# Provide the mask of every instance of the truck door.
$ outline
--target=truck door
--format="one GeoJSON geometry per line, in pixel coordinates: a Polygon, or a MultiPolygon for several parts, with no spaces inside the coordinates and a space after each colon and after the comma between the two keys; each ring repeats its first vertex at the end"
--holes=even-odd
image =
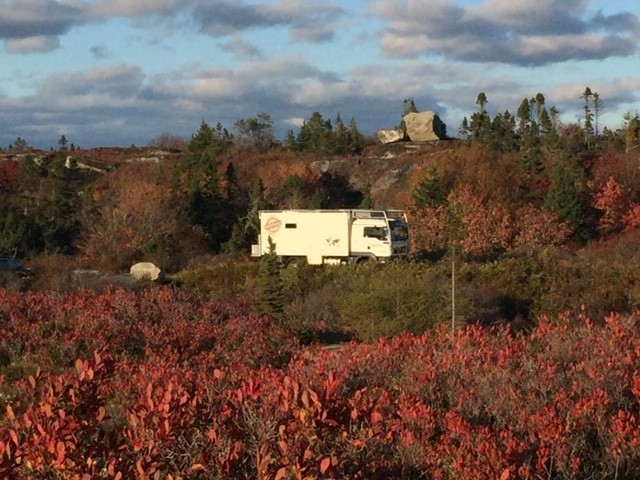
{"type": "Polygon", "coordinates": [[[358,219],[354,224],[352,239],[352,251],[356,254],[372,254],[379,258],[387,258],[391,256],[391,244],[388,229],[385,222],[367,219],[358,219]]]}

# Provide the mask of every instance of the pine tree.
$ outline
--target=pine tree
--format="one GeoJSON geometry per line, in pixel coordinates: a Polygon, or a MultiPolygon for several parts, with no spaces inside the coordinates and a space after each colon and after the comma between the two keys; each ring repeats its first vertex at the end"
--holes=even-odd
{"type": "Polygon", "coordinates": [[[470,131],[469,122],[466,116],[465,116],[462,121],[459,127],[458,133],[462,139],[469,139],[470,135],[470,131]]]}
{"type": "Polygon", "coordinates": [[[349,152],[349,148],[350,136],[348,131],[339,113],[336,115],[335,124],[334,140],[335,146],[335,153],[339,155],[343,155],[349,152]]]}
{"type": "Polygon", "coordinates": [[[534,98],[533,100],[534,100],[536,111],[536,116],[538,124],[541,124],[541,120],[542,112],[545,106],[545,98],[543,94],[539,92],[538,92],[534,98]]]}
{"type": "Polygon", "coordinates": [[[411,113],[418,113],[418,110],[416,106],[415,102],[413,98],[405,98],[403,101],[404,108],[403,109],[403,117],[408,114],[411,113]]]}
{"type": "Polygon", "coordinates": [[[364,136],[360,132],[357,126],[355,118],[352,116],[349,125],[349,149],[352,154],[360,154],[364,148],[365,140],[364,136]]]}
{"type": "Polygon", "coordinates": [[[477,97],[476,103],[479,107],[479,111],[474,113],[471,117],[470,128],[472,139],[478,141],[488,144],[492,144],[491,119],[487,112],[485,107],[488,102],[485,92],[480,92],[477,97]]]}
{"type": "Polygon", "coordinates": [[[43,209],[41,222],[44,242],[46,251],[52,253],[62,253],[69,254],[73,252],[75,239],[79,232],[79,223],[75,214],[77,199],[74,184],[73,172],[64,166],[64,160],[59,159],[54,163],[53,174],[53,183],[48,205],[43,209]]]}
{"type": "Polygon", "coordinates": [[[67,139],[65,135],[62,135],[59,140],[58,143],[60,146],[60,151],[67,151],[67,143],[68,143],[67,139]]]}
{"type": "Polygon", "coordinates": [[[326,154],[332,154],[334,150],[334,146],[333,129],[330,120],[324,120],[322,116],[319,112],[313,112],[309,120],[305,121],[301,127],[298,135],[297,142],[300,149],[304,151],[326,154]]]}
{"type": "Polygon", "coordinates": [[[584,121],[583,130],[587,147],[590,148],[591,144],[591,139],[594,134],[594,125],[593,127],[594,116],[589,105],[590,100],[594,98],[594,92],[587,86],[584,92],[580,97],[585,100],[584,111],[584,121]]]}
{"type": "Polygon", "coordinates": [[[260,152],[264,152],[276,144],[273,132],[273,123],[269,114],[262,112],[256,117],[245,119],[239,119],[234,125],[238,134],[237,138],[240,144],[244,145],[248,149],[260,152]]]}
{"type": "Polygon", "coordinates": [[[556,212],[561,220],[570,224],[573,230],[574,238],[581,240],[587,240],[587,234],[585,228],[585,212],[581,202],[576,182],[575,174],[566,162],[556,162],[553,167],[550,177],[550,186],[544,201],[544,206],[548,211],[556,212]]]}
{"type": "Polygon", "coordinates": [[[479,109],[480,113],[484,113],[486,112],[486,108],[485,107],[488,102],[486,94],[484,92],[480,92],[477,97],[476,102],[476,103],[479,107],[479,109]]]}
{"type": "Polygon", "coordinates": [[[294,151],[298,150],[298,145],[296,139],[296,138],[292,129],[287,130],[287,135],[285,139],[284,145],[287,150],[294,151]]]}
{"type": "Polygon", "coordinates": [[[219,155],[230,147],[233,138],[219,122],[214,129],[203,121],[197,134],[193,136],[189,146],[190,154],[187,159],[177,166],[177,177],[185,177],[186,181],[187,209],[188,217],[192,225],[200,226],[206,233],[213,251],[219,251],[223,243],[229,239],[231,232],[232,225],[227,215],[229,208],[225,196],[226,192],[221,188],[221,184],[228,179],[222,179],[219,172],[219,155]]]}
{"type": "Polygon", "coordinates": [[[267,314],[276,319],[281,319],[283,315],[285,302],[284,285],[281,275],[281,269],[279,260],[275,250],[275,245],[270,236],[268,239],[269,252],[261,257],[258,272],[258,309],[260,314],[267,314]]]}
{"type": "Polygon", "coordinates": [[[524,98],[517,110],[517,114],[519,125],[519,131],[521,138],[528,134],[528,127],[530,126],[531,118],[530,104],[528,99],[524,98]]]}
{"type": "Polygon", "coordinates": [[[593,92],[593,105],[594,109],[595,131],[595,135],[598,136],[599,134],[599,118],[601,114],[602,110],[602,102],[600,96],[597,92],[593,92]]]}
{"type": "Polygon", "coordinates": [[[429,171],[427,178],[418,183],[418,184],[413,192],[413,199],[415,207],[434,207],[443,204],[446,198],[446,192],[441,178],[435,166],[432,166],[429,171]]]}

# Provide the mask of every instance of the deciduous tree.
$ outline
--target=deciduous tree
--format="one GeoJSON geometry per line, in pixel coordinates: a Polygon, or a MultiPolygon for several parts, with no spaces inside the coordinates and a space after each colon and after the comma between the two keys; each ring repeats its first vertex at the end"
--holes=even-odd
{"type": "Polygon", "coordinates": [[[171,255],[171,250],[178,249],[174,241],[180,233],[178,226],[179,207],[174,200],[171,190],[161,183],[155,181],[149,169],[129,169],[121,169],[113,176],[103,181],[102,185],[93,192],[93,199],[94,206],[87,214],[85,226],[86,235],[81,245],[82,253],[93,265],[113,271],[127,268],[136,261],[160,259],[164,260],[171,255]],[[149,174],[149,179],[144,173],[149,174]]]}
{"type": "Polygon", "coordinates": [[[612,176],[607,179],[606,183],[597,190],[593,198],[593,207],[600,212],[600,217],[598,221],[598,230],[601,234],[606,235],[613,233],[622,229],[623,225],[622,221],[625,214],[628,210],[628,202],[623,193],[622,189],[614,177],[612,176]]]}

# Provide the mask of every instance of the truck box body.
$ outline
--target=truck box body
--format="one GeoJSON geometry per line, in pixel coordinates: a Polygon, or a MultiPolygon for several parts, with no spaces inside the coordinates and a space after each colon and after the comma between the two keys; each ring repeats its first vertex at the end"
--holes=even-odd
{"type": "Polygon", "coordinates": [[[252,245],[252,256],[260,256],[269,253],[269,237],[275,246],[275,253],[284,261],[305,258],[309,264],[336,263],[343,263],[369,259],[384,262],[393,257],[407,256],[408,250],[408,239],[405,219],[398,216],[394,217],[389,213],[382,210],[348,210],[276,210],[260,212],[260,232],[258,245],[252,245]]]}

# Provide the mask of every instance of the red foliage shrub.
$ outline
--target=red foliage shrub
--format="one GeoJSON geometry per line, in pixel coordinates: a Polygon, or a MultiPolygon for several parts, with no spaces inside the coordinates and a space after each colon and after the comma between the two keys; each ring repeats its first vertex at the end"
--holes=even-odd
{"type": "Polygon", "coordinates": [[[452,332],[442,327],[419,336],[405,335],[373,343],[347,344],[330,351],[317,346],[301,347],[268,317],[253,317],[237,306],[201,301],[165,290],[154,290],[137,295],[118,291],[101,294],[79,293],[62,297],[46,294],[17,295],[0,292],[0,347],[11,353],[13,361],[28,359],[44,367],[26,378],[0,381],[0,403],[5,406],[0,425],[0,477],[129,478],[377,478],[637,478],[640,473],[640,314],[623,317],[612,314],[598,327],[582,313],[566,314],[553,321],[543,317],[530,333],[513,335],[505,329],[489,330],[474,326],[452,332]],[[66,369],[36,352],[56,342],[61,350],[78,351],[91,347],[101,352],[76,360],[66,369]],[[64,369],[58,374],[44,370],[64,369]]]}

